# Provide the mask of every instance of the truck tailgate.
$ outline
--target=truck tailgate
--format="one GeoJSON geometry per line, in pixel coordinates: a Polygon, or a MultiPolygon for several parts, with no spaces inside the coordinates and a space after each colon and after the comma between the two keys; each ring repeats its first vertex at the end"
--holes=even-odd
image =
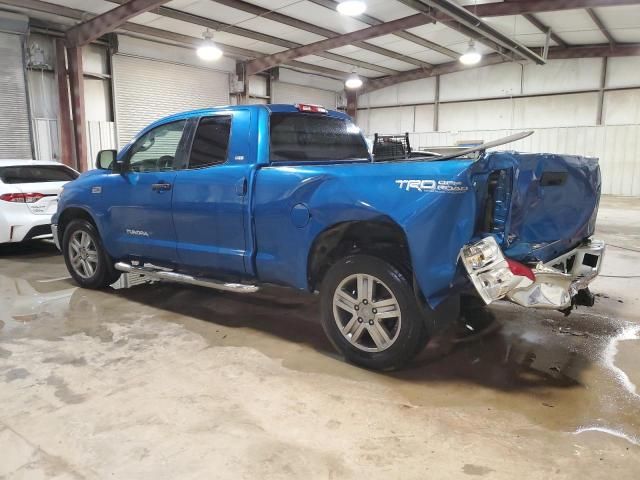
{"type": "Polygon", "coordinates": [[[480,180],[478,184],[479,204],[483,206],[479,221],[486,233],[495,233],[502,241],[502,248],[507,256],[528,262],[547,261],[559,256],[593,234],[600,195],[601,177],[597,159],[570,155],[542,154],[522,154],[511,152],[497,152],[489,154],[474,165],[475,174],[480,180]]]}

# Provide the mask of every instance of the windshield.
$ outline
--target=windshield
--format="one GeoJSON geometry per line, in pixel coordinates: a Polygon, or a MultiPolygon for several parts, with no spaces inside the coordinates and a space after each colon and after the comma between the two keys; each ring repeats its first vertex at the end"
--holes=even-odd
{"type": "Polygon", "coordinates": [[[270,133],[271,137],[270,158],[272,162],[285,161],[302,161],[352,160],[369,158],[367,147],[359,128],[354,125],[350,120],[331,117],[323,115],[298,113],[272,113],[270,119],[270,133]]]}
{"type": "Polygon", "coordinates": [[[40,166],[32,165],[27,166],[16,166],[0,167],[0,180],[6,184],[18,184],[50,182],[65,182],[73,180],[78,177],[78,173],[63,165],[44,165],[40,166]]]}

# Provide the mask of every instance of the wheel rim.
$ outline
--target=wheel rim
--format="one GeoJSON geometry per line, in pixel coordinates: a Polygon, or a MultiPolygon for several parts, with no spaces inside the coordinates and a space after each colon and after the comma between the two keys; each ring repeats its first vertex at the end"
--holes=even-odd
{"type": "Polygon", "coordinates": [[[354,346],[361,350],[369,352],[380,352],[389,348],[396,340],[399,334],[401,325],[401,311],[399,303],[390,288],[383,282],[374,276],[367,274],[355,274],[345,278],[335,290],[333,300],[333,312],[335,322],[343,336],[354,346]]]}
{"type": "Polygon", "coordinates": [[[98,254],[96,245],[89,233],[80,230],[73,233],[69,242],[69,250],[68,252],[71,265],[76,274],[85,279],[91,278],[96,272],[98,265],[98,254]]]}

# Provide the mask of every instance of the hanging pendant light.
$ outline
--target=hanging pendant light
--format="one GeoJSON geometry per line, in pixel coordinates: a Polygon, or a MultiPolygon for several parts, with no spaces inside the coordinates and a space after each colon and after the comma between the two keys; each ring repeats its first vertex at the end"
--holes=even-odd
{"type": "Polygon", "coordinates": [[[476,49],[473,39],[469,40],[469,45],[467,51],[459,57],[460,62],[466,65],[474,65],[480,62],[482,58],[482,54],[476,49]]]}
{"type": "Polygon", "coordinates": [[[366,8],[366,3],[361,0],[346,0],[341,2],[336,6],[336,10],[341,14],[347,16],[357,16],[365,12],[366,8]]]}
{"type": "Polygon", "coordinates": [[[360,88],[363,84],[363,82],[360,76],[354,71],[346,80],[345,83],[345,87],[349,89],[356,89],[360,88]]]}
{"type": "Polygon", "coordinates": [[[223,54],[222,50],[217,46],[213,40],[213,36],[211,32],[207,29],[203,34],[204,39],[200,46],[198,47],[197,52],[198,57],[206,61],[213,61],[217,60],[221,58],[223,54]]]}

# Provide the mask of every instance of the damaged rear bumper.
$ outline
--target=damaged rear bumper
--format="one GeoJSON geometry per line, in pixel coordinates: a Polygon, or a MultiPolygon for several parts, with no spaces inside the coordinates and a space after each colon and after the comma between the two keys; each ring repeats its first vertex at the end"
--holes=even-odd
{"type": "Polygon", "coordinates": [[[500,299],[506,299],[525,307],[563,310],[571,307],[573,297],[581,290],[585,289],[588,285],[599,273],[604,255],[605,245],[603,241],[593,239],[584,242],[576,248],[546,263],[539,263],[533,267],[528,267],[507,259],[493,237],[487,237],[473,244],[466,245],[460,252],[460,257],[472,283],[483,300],[488,304],[500,299]],[[524,273],[513,268],[514,263],[524,268],[524,273]]]}

